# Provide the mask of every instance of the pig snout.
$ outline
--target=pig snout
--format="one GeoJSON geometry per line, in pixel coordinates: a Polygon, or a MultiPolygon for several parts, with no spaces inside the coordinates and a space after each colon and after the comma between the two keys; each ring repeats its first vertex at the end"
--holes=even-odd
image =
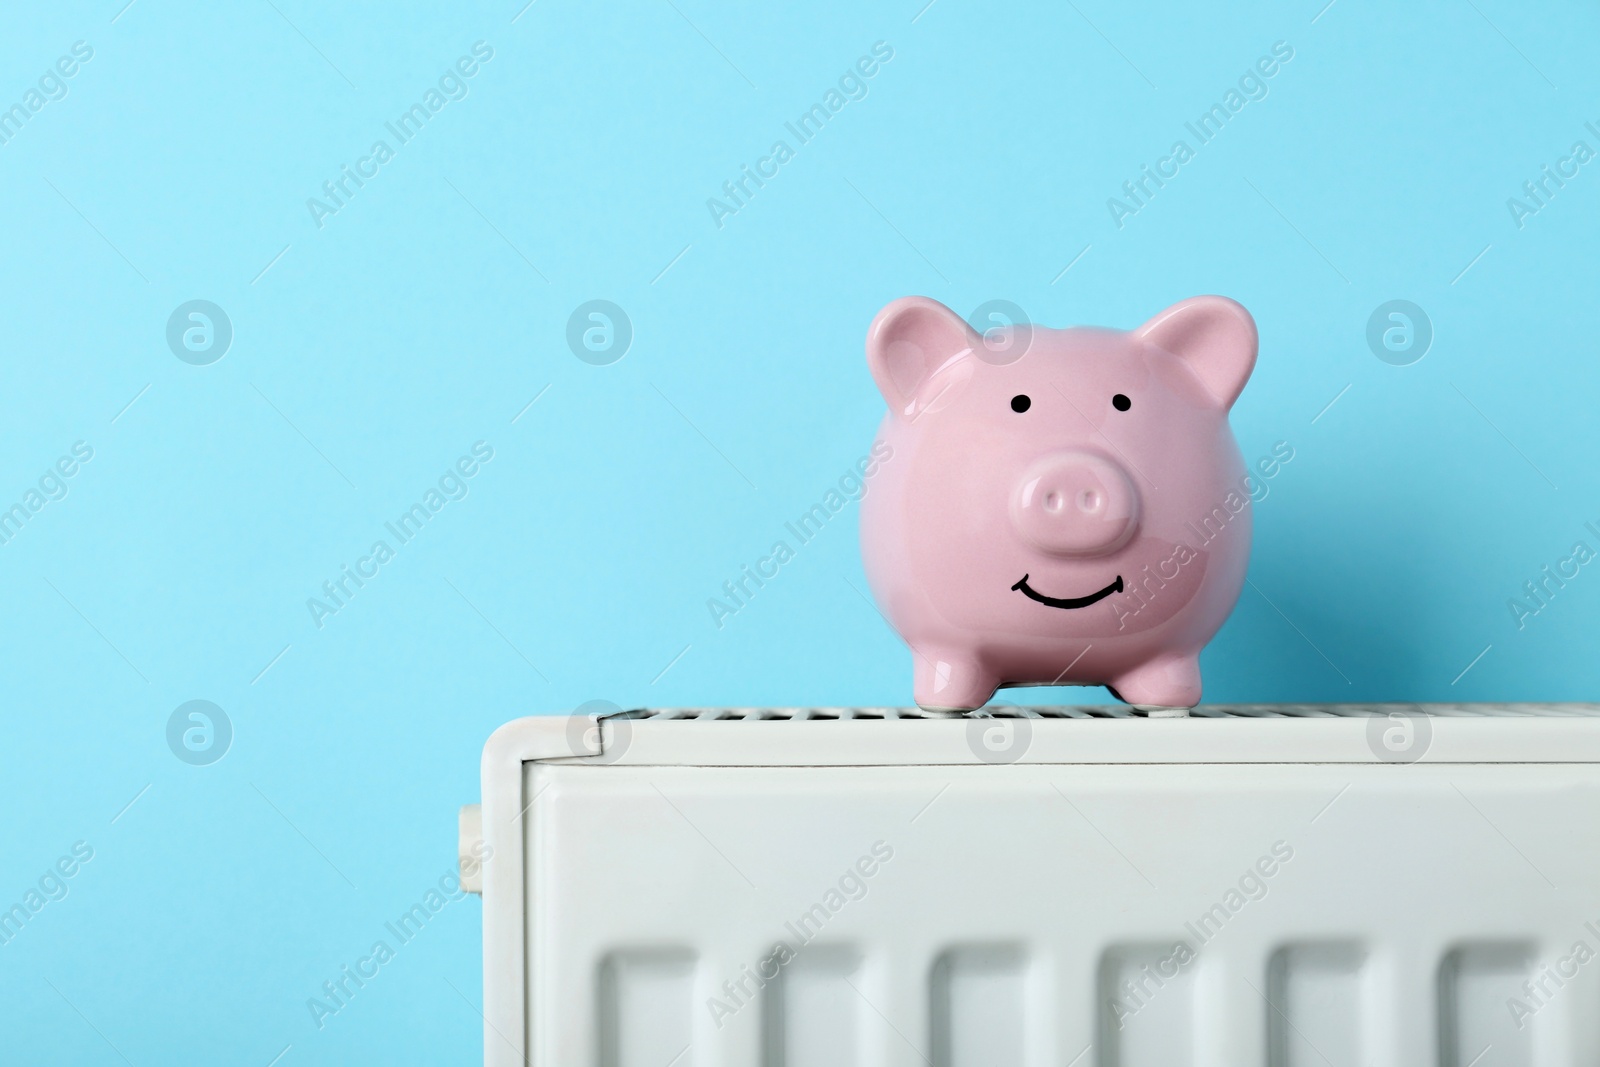
{"type": "Polygon", "coordinates": [[[1051,555],[1071,557],[1099,556],[1115,551],[1129,541],[1138,527],[1140,504],[1137,490],[1121,467],[1100,455],[1081,451],[1062,451],[1037,460],[1025,471],[1012,496],[1011,515],[1015,529],[1032,547],[1051,555]]]}

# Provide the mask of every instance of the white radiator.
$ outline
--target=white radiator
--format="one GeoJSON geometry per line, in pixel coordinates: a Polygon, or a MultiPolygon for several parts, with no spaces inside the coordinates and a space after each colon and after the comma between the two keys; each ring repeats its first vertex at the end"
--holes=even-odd
{"type": "Polygon", "coordinates": [[[528,717],[497,730],[484,751],[482,811],[463,810],[463,856],[483,856],[486,1063],[494,1067],[1427,1067],[1593,1067],[1600,1062],[1600,705],[1397,705],[1200,707],[1190,719],[1137,719],[1119,708],[1010,709],[1000,718],[940,719],[903,709],[729,709],[636,713],[600,720],[528,717]]]}

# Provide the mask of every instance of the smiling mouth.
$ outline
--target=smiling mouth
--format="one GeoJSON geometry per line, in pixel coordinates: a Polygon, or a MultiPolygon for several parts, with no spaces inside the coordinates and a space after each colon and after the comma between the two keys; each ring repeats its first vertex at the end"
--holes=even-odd
{"type": "Polygon", "coordinates": [[[1085,607],[1095,604],[1113,593],[1123,592],[1123,580],[1119,574],[1111,584],[1096,592],[1079,598],[1055,598],[1042,595],[1028,585],[1028,574],[1010,588],[1021,592],[1030,599],[1048,606],[1064,609],[1073,609],[1085,607]]]}

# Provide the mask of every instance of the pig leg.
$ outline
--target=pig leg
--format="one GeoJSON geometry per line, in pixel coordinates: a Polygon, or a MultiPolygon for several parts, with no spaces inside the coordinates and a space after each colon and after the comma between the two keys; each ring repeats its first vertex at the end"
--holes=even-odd
{"type": "Polygon", "coordinates": [[[914,650],[914,698],[917,705],[927,711],[966,712],[982,707],[992,698],[1000,680],[969,652],[958,653],[930,650],[914,650]]]}
{"type": "Polygon", "coordinates": [[[1146,662],[1113,680],[1110,684],[1119,698],[1139,710],[1150,712],[1164,712],[1192,708],[1199,702],[1201,695],[1201,678],[1197,655],[1169,655],[1146,662]]]}

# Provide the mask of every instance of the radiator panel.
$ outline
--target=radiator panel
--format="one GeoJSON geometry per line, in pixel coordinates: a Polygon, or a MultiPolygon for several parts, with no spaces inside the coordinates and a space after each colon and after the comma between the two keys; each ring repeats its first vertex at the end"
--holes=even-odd
{"type": "MultiPolygon", "coordinates": [[[[792,766],[767,731],[739,758],[711,765],[590,757],[522,760],[514,788],[484,809],[485,832],[498,854],[485,868],[485,887],[513,881],[523,974],[509,1040],[485,1041],[488,1063],[531,1066],[676,1067],[960,1067],[998,1063],[1037,1067],[1577,1067],[1600,1061],[1600,899],[1600,765],[1562,756],[1572,729],[1595,727],[1594,717],[1570,715],[1546,738],[1530,713],[1528,735],[1505,750],[1533,761],[1316,763],[1288,746],[1285,763],[1111,762],[921,763],[900,762],[854,725],[882,728],[893,720],[766,722],[759,727],[805,731],[810,748],[861,743],[824,766],[792,766]],[[493,867],[509,855],[516,878],[493,867]]],[[[490,963],[496,993],[507,986],[501,949],[490,963]]],[[[489,898],[485,932],[509,928],[489,898]]],[[[1075,729],[1087,720],[1034,723],[1034,730],[1075,729]]],[[[682,745],[637,745],[632,756],[682,745]]]]}

